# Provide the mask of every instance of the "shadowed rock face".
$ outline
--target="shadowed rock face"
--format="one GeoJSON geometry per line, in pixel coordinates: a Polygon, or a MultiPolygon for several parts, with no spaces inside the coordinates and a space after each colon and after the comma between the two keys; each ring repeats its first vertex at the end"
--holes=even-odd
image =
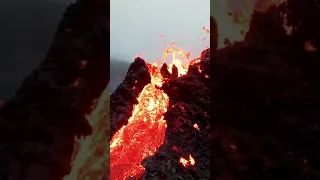
{"type": "MultiPolygon", "coordinates": [[[[317,40],[319,36],[313,30],[308,31],[309,21],[301,24],[307,24],[288,38],[277,17],[279,9],[273,7],[266,14],[260,13],[254,14],[251,27],[245,41],[237,44],[232,47],[214,51],[211,57],[212,84],[211,91],[212,99],[211,103],[212,111],[211,120],[213,124],[211,164],[212,171],[211,178],[225,180],[235,179],[240,180],[250,180],[257,179],[262,180],[295,179],[299,180],[310,179],[319,179],[320,165],[320,147],[317,139],[320,134],[320,97],[319,84],[320,57],[319,52],[308,53],[304,48],[304,42],[310,38],[317,40]]],[[[297,18],[306,20],[304,14],[297,18]]],[[[297,20],[292,13],[291,20],[297,20]]],[[[290,4],[297,9],[297,4],[290,4]]],[[[317,24],[312,25],[319,28],[317,24]]]]}
{"type": "Polygon", "coordinates": [[[134,105],[138,103],[137,98],[143,89],[147,84],[151,83],[151,77],[148,68],[147,64],[144,60],[140,58],[136,58],[134,62],[130,66],[128,70],[127,74],[123,81],[117,88],[114,93],[111,94],[110,99],[110,138],[114,137],[113,136],[122,126],[127,124],[130,117],[131,117],[134,105]]]}
{"type": "Polygon", "coordinates": [[[37,69],[23,81],[15,96],[5,103],[0,110],[0,177],[6,179],[28,179],[32,180],[41,179],[62,179],[70,170],[70,162],[75,136],[90,134],[91,129],[84,116],[91,111],[92,101],[98,98],[109,82],[109,10],[108,5],[105,1],[93,0],[80,0],[69,6],[60,23],[51,47],[45,59],[37,69]]]}
{"type": "MultiPolygon", "coordinates": [[[[174,179],[178,178],[187,179],[209,179],[210,175],[210,146],[209,142],[210,124],[210,88],[208,75],[210,75],[210,48],[202,53],[201,57],[201,61],[193,63],[189,68],[187,75],[178,78],[173,75],[168,75],[168,71],[165,64],[161,69],[162,74],[166,80],[161,88],[169,97],[169,104],[167,111],[164,115],[164,119],[167,123],[167,127],[165,137],[165,141],[155,154],[146,158],[142,163],[146,170],[138,179],[157,179],[161,178],[168,179],[174,179]],[[196,160],[196,165],[188,167],[183,167],[179,161],[181,157],[188,159],[190,154],[196,160]],[[200,130],[194,129],[194,124],[198,125],[200,130]]],[[[128,120],[132,114],[133,104],[139,103],[137,98],[142,89],[150,82],[150,75],[147,64],[141,59],[137,59],[131,65],[124,81],[111,96],[111,133],[112,135],[123,126],[127,124],[128,120]]]]}
{"type": "Polygon", "coordinates": [[[215,19],[211,16],[210,17],[210,30],[211,28],[210,37],[210,49],[213,51],[217,49],[218,45],[218,36],[217,23],[215,19]]]}

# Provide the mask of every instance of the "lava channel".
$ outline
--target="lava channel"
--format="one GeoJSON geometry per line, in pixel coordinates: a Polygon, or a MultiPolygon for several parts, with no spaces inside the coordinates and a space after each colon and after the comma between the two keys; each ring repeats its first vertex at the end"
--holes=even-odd
{"type": "MultiPolygon", "coordinates": [[[[141,164],[142,160],[149,156],[153,155],[164,142],[166,126],[167,126],[163,116],[166,111],[169,104],[169,97],[161,90],[156,87],[162,86],[163,79],[160,72],[160,67],[156,64],[148,64],[149,70],[151,77],[151,83],[145,86],[138,98],[138,103],[134,108],[132,115],[128,121],[128,124],[124,126],[118,131],[115,134],[112,138],[110,144],[110,179],[115,180],[124,180],[130,177],[136,177],[144,172],[144,168],[141,164]]],[[[181,60],[177,59],[176,56],[183,56],[188,61],[189,55],[182,50],[175,48],[175,43],[172,43],[173,48],[169,48],[164,51],[164,58],[167,56],[168,52],[172,53],[172,64],[168,65],[169,69],[174,64],[179,70],[179,76],[184,75],[187,71],[188,63],[184,66],[182,65],[181,60]]]]}
{"type": "Polygon", "coordinates": [[[145,158],[154,154],[161,145],[163,144],[165,135],[166,123],[163,119],[163,113],[166,112],[169,100],[168,96],[155,86],[162,80],[159,68],[155,65],[150,65],[150,73],[152,78],[151,83],[145,86],[138,98],[139,103],[134,108],[132,115],[128,121],[127,125],[122,127],[113,137],[110,143],[110,179],[115,180],[121,180],[141,174],[145,170],[141,164],[141,161],[145,158]]]}

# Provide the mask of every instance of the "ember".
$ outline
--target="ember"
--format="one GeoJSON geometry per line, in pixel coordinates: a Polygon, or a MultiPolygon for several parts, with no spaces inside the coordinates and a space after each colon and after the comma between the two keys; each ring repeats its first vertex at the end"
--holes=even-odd
{"type": "Polygon", "coordinates": [[[197,124],[194,124],[194,128],[198,130],[200,130],[197,124]]]}
{"type": "Polygon", "coordinates": [[[195,165],[195,161],[191,155],[189,155],[189,160],[185,159],[181,157],[180,159],[180,163],[184,166],[187,167],[185,166],[195,165]]]}

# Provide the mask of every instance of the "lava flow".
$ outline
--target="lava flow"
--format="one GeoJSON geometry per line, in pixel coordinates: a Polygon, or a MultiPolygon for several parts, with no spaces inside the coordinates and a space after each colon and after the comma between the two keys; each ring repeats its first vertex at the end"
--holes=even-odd
{"type": "MultiPolygon", "coordinates": [[[[149,64],[149,71],[152,78],[151,83],[145,86],[138,98],[138,103],[134,108],[132,115],[128,121],[128,124],[122,127],[113,137],[110,143],[110,179],[115,180],[122,180],[131,177],[137,176],[143,172],[144,168],[141,164],[143,159],[154,154],[164,141],[166,126],[166,122],[163,118],[163,113],[166,112],[169,101],[168,96],[161,90],[155,87],[157,86],[161,86],[163,81],[160,71],[160,67],[156,64],[149,64]]],[[[188,62],[190,53],[185,53],[182,49],[177,49],[175,43],[172,43],[170,48],[165,48],[163,55],[164,60],[169,54],[172,54],[172,64],[168,67],[172,67],[173,63],[179,70],[181,76],[187,72],[188,63],[184,63],[176,57],[181,56],[188,62]]]]}
{"type": "Polygon", "coordinates": [[[89,136],[79,138],[75,138],[74,150],[71,164],[72,168],[70,174],[64,177],[64,180],[76,180],[95,179],[93,180],[110,179],[106,177],[109,176],[109,148],[108,144],[110,135],[109,134],[109,119],[109,108],[110,103],[109,99],[110,95],[109,85],[102,94],[98,100],[97,105],[91,113],[91,114],[86,117],[92,129],[92,134],[89,136]]]}
{"type": "MultiPolygon", "coordinates": [[[[135,106],[131,117],[126,126],[124,126],[115,134],[110,142],[110,179],[115,180],[121,180],[131,176],[136,176],[145,170],[141,165],[141,161],[146,157],[154,154],[159,147],[163,144],[165,134],[166,124],[162,114],[165,112],[168,105],[168,97],[161,90],[156,88],[156,85],[161,86],[162,82],[162,77],[159,72],[160,66],[154,64],[149,66],[152,82],[144,87],[138,98],[139,104],[135,106]]],[[[106,175],[109,171],[108,157],[109,127],[108,121],[109,115],[105,104],[102,108],[98,108],[87,118],[92,128],[92,135],[81,139],[76,138],[75,149],[72,160],[72,169],[70,174],[64,177],[64,180],[85,179],[108,179],[106,175]]],[[[264,11],[267,7],[284,2],[283,0],[268,0],[263,2],[258,0],[248,0],[238,1],[237,7],[231,6],[236,1],[226,0],[213,0],[211,3],[211,16],[215,18],[217,22],[218,40],[219,48],[223,48],[226,44],[226,40],[231,43],[243,40],[250,27],[251,16],[254,10],[264,11]]],[[[172,52],[172,64],[168,65],[170,71],[173,63],[179,70],[179,75],[185,74],[188,66],[190,54],[176,48],[175,43],[171,43],[172,47],[165,49],[163,53],[165,59],[168,54],[172,52]],[[184,67],[180,60],[175,57],[183,56],[186,62],[184,67]]],[[[103,104],[104,97],[100,97],[99,104],[103,104]]],[[[109,97],[110,92],[105,93],[109,97]]],[[[181,163],[185,162],[182,158],[181,163]]],[[[194,128],[198,129],[196,124],[194,128]]],[[[163,38],[163,34],[159,37],[163,38]]]]}

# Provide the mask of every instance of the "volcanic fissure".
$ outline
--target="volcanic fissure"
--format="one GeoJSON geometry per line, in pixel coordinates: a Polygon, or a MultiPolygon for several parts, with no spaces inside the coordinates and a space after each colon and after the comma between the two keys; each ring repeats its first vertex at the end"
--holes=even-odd
{"type": "MultiPolygon", "coordinates": [[[[206,143],[206,140],[197,141],[196,133],[200,132],[201,136],[208,138],[208,131],[210,127],[207,113],[204,109],[208,110],[210,101],[208,95],[199,101],[206,108],[202,108],[197,103],[195,99],[202,97],[196,93],[210,94],[202,92],[210,89],[204,84],[209,78],[209,69],[210,49],[205,50],[200,58],[194,60],[189,63],[189,58],[190,54],[176,48],[176,44],[172,42],[171,47],[164,51],[164,57],[172,52],[172,64],[163,63],[161,67],[156,64],[148,64],[141,57],[137,57],[130,67],[126,77],[123,82],[110,97],[110,131],[111,135],[110,150],[110,178],[114,180],[120,180],[132,177],[139,179],[143,177],[148,178],[155,176],[165,178],[177,176],[194,177],[200,176],[196,173],[197,165],[197,157],[200,153],[197,152],[198,147],[193,147],[200,143],[206,143]],[[185,61],[184,63],[177,57],[179,56],[183,57],[185,61]],[[157,168],[162,163],[167,165],[162,168],[157,168]],[[190,117],[199,115],[201,114],[199,119],[190,117]],[[196,121],[202,118],[202,122],[196,121]],[[201,129],[207,129],[203,133],[201,129]]],[[[200,162],[205,171],[208,169],[200,162]]],[[[207,141],[206,146],[202,146],[200,149],[209,146],[207,141]]],[[[201,153],[202,156],[207,153],[201,153]]]]}

